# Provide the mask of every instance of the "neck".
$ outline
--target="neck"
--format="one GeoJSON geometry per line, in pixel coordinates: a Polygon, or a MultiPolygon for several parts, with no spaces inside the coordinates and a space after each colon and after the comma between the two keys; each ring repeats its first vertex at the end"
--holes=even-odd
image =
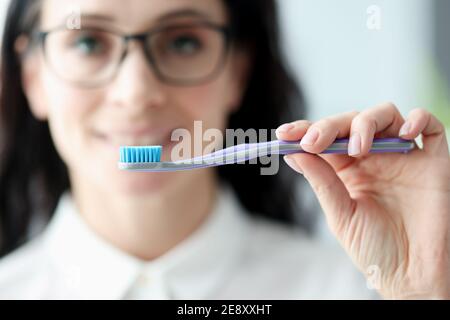
{"type": "Polygon", "coordinates": [[[161,192],[138,196],[127,195],[120,192],[113,192],[95,187],[87,181],[82,181],[72,178],[72,195],[82,217],[91,229],[104,239],[121,250],[143,260],[152,260],[162,255],[182,241],[195,231],[208,216],[214,205],[217,189],[217,183],[214,171],[210,170],[202,170],[195,173],[195,177],[186,180],[186,184],[180,183],[175,187],[167,188],[161,192]]]}

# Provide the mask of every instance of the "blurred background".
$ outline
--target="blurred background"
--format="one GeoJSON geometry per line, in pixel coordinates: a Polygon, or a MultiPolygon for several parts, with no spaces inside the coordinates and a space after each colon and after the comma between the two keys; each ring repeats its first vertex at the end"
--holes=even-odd
{"type": "MultiPolygon", "coordinates": [[[[279,0],[283,36],[286,55],[293,72],[303,87],[309,107],[308,119],[316,120],[326,116],[355,109],[361,110],[385,101],[395,102],[405,117],[410,109],[417,107],[423,107],[433,112],[447,127],[447,137],[450,142],[450,0],[279,0]]],[[[9,0],[0,0],[0,33],[3,28],[3,20],[9,0]]],[[[306,191],[310,195],[301,201],[310,201],[312,206],[319,207],[314,197],[306,191]]],[[[325,239],[332,241],[325,228],[319,227],[319,231],[325,239]]]]}
{"type": "Polygon", "coordinates": [[[450,1],[445,0],[279,0],[281,12],[286,51],[291,65],[304,88],[310,107],[309,117],[314,120],[332,114],[353,109],[362,109],[384,101],[393,101],[406,117],[409,110],[416,107],[423,107],[433,111],[450,129],[450,1]]]}

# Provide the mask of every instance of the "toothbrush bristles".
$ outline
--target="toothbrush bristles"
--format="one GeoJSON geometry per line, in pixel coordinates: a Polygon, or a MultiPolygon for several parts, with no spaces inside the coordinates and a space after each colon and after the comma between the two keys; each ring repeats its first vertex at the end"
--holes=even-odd
{"type": "Polygon", "coordinates": [[[120,162],[125,163],[147,163],[160,162],[161,158],[162,148],[161,146],[125,146],[120,148],[120,162]]]}

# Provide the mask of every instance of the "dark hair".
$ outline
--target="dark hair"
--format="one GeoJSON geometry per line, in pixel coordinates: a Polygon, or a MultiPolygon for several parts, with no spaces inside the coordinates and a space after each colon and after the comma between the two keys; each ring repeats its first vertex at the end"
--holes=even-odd
{"type": "MultiPolygon", "coordinates": [[[[62,193],[70,187],[67,170],[55,149],[47,123],[35,119],[31,113],[21,84],[21,62],[14,49],[16,39],[23,34],[30,34],[38,26],[40,11],[40,1],[32,0],[13,0],[9,8],[3,38],[1,59],[0,130],[0,256],[11,251],[26,241],[30,225],[35,218],[49,220],[62,193]]],[[[247,89],[244,95],[241,107],[229,120],[228,128],[257,129],[274,129],[284,121],[302,117],[304,113],[303,100],[299,90],[283,64],[279,41],[276,5],[274,0],[224,0],[228,9],[236,43],[252,48],[252,65],[247,89]],[[290,108],[294,102],[296,108],[290,108]]],[[[247,166],[224,166],[219,168],[219,173],[222,180],[228,181],[235,190],[242,204],[248,211],[291,224],[296,221],[294,194],[296,189],[294,182],[295,175],[286,173],[287,168],[283,162],[278,175],[266,176],[260,175],[260,167],[255,165],[247,166]]]]}

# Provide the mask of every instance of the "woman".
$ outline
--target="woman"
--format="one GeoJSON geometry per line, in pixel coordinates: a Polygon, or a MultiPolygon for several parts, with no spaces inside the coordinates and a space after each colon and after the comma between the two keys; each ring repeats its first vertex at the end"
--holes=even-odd
{"type": "MultiPolygon", "coordinates": [[[[0,205],[3,260],[0,264],[0,296],[6,298],[103,298],[111,299],[196,298],[366,298],[374,296],[341,253],[321,247],[298,230],[285,227],[294,223],[292,201],[295,191],[291,175],[260,176],[258,166],[244,165],[161,174],[130,173],[117,170],[118,145],[163,145],[163,158],[169,159],[174,146],[169,134],[178,127],[193,131],[194,120],[201,120],[204,128],[271,129],[290,116],[285,110],[293,100],[297,109],[301,106],[298,92],[281,62],[273,1],[205,0],[133,0],[125,2],[118,0],[15,0],[11,4],[4,34],[2,60],[0,205]],[[80,8],[81,20],[67,15],[68,8],[80,8]],[[50,220],[42,233],[36,231],[50,220]]],[[[286,140],[302,140],[302,146],[311,153],[285,156],[286,163],[309,181],[322,207],[330,228],[358,269],[376,279],[369,279],[383,298],[450,298],[449,224],[450,212],[450,158],[442,124],[432,114],[417,108],[405,120],[393,104],[384,104],[363,111],[344,113],[313,123],[301,119],[278,127],[277,137],[286,140]],[[400,136],[411,140],[422,134],[424,147],[405,154],[366,155],[374,137],[400,136]],[[337,138],[352,135],[348,156],[317,155],[337,138]]]]}

